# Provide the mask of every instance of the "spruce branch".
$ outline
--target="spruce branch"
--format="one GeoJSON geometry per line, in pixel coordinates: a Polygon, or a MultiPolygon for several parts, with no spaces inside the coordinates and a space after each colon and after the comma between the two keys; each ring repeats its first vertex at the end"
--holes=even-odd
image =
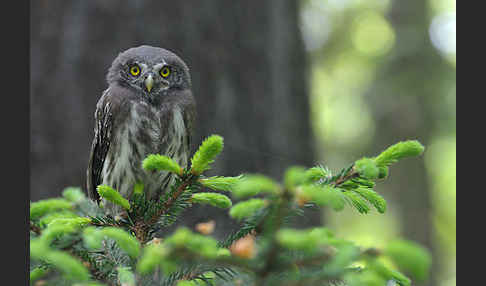
{"type": "Polygon", "coordinates": [[[323,179],[327,177],[330,173],[331,172],[324,167],[322,166],[316,166],[306,170],[305,175],[305,182],[313,183],[323,179]]]}
{"type": "Polygon", "coordinates": [[[403,285],[410,285],[410,281],[401,271],[419,279],[425,277],[430,265],[427,251],[412,243],[398,241],[381,250],[373,249],[361,250],[351,242],[335,237],[329,229],[322,227],[299,230],[290,227],[291,219],[298,215],[303,215],[303,208],[310,206],[331,207],[336,210],[342,209],[347,202],[362,213],[368,213],[372,206],[382,213],[386,211],[386,201],[372,189],[375,185],[375,180],[386,177],[389,165],[404,157],[421,154],[423,147],[416,141],[401,142],[389,148],[375,158],[364,157],[333,175],[327,167],[319,166],[308,169],[296,166],[287,169],[282,184],[260,174],[232,177],[205,177],[201,174],[209,168],[224,144],[220,136],[211,136],[203,142],[191,161],[191,167],[182,168],[170,158],[154,154],[144,160],[144,169],[174,172],[175,182],[159,200],[148,199],[143,192],[144,182],[137,182],[132,196],[127,200],[111,187],[101,185],[97,188],[102,197],[125,208],[126,213],[115,219],[87,199],[78,188],[65,188],[62,199],[46,200],[31,204],[30,230],[31,234],[31,277],[38,280],[49,271],[51,276],[64,279],[90,286],[90,278],[116,285],[198,285],[204,283],[208,285],[224,285],[237,279],[246,285],[275,285],[285,280],[286,285],[330,285],[352,281],[356,285],[362,285],[363,272],[373,278],[374,285],[381,285],[389,279],[403,285]],[[195,203],[201,203],[229,209],[229,215],[238,220],[243,220],[240,228],[219,243],[206,232],[196,233],[186,228],[179,228],[169,236],[151,239],[159,227],[167,227],[176,220],[180,212],[195,203]],[[199,192],[204,187],[219,191],[229,191],[233,197],[246,199],[232,206],[231,199],[221,194],[199,192]],[[376,260],[383,256],[390,258],[400,271],[389,268],[376,260]],[[360,260],[365,266],[357,268],[351,265],[360,260]]]}
{"type": "Polygon", "coordinates": [[[234,186],[232,193],[235,197],[240,199],[256,195],[261,193],[266,194],[277,194],[280,190],[280,186],[273,180],[266,176],[258,174],[248,174],[243,176],[241,180],[234,186]]]}
{"type": "Polygon", "coordinates": [[[220,208],[227,208],[231,207],[232,203],[232,202],[227,196],[217,193],[195,193],[197,194],[193,194],[191,198],[191,202],[196,203],[203,204],[207,204],[220,208]]]}
{"type": "Polygon", "coordinates": [[[223,137],[216,135],[211,135],[203,141],[197,152],[194,155],[191,160],[191,173],[195,175],[199,175],[210,168],[210,164],[214,161],[215,157],[222,151],[223,147],[223,137]]]}
{"type": "Polygon", "coordinates": [[[167,171],[172,172],[179,175],[182,175],[183,170],[175,161],[170,158],[166,156],[163,156],[159,154],[150,154],[145,160],[144,158],[142,165],[145,170],[152,171],[167,171]]]}
{"type": "Polygon", "coordinates": [[[94,226],[103,227],[120,227],[121,225],[121,221],[117,221],[110,216],[103,216],[105,217],[99,216],[93,217],[89,216],[90,220],[91,220],[90,224],[94,226]]]}
{"type": "Polygon", "coordinates": [[[256,210],[252,215],[243,222],[239,230],[231,234],[225,239],[219,242],[219,247],[228,247],[232,245],[235,241],[251,233],[255,233],[261,226],[264,222],[269,212],[269,208],[261,208],[256,210]]]}
{"type": "Polygon", "coordinates": [[[120,284],[120,285],[127,286],[135,286],[135,277],[133,273],[132,272],[130,267],[117,267],[118,276],[117,277],[120,284]]]}
{"type": "MultiPolygon", "coordinates": [[[[185,171],[180,179],[176,183],[175,189],[168,195],[161,205],[158,204],[154,205],[155,209],[151,212],[149,217],[142,216],[137,218],[136,220],[130,228],[134,232],[137,239],[142,243],[146,243],[150,238],[149,232],[151,232],[151,228],[157,223],[160,217],[167,215],[176,204],[179,200],[185,191],[196,185],[199,175],[194,175],[186,171],[185,171]]],[[[189,202],[191,197],[189,197],[185,200],[189,202]]]]}
{"type": "Polygon", "coordinates": [[[397,264],[399,268],[404,270],[408,274],[412,276],[418,281],[425,281],[428,276],[428,270],[432,262],[432,259],[429,253],[425,248],[420,245],[411,241],[403,240],[395,240],[388,243],[388,244],[383,251],[383,254],[390,258],[397,264]]]}
{"type": "Polygon", "coordinates": [[[119,192],[108,186],[104,185],[100,185],[98,186],[97,187],[97,191],[101,197],[117,205],[122,206],[125,210],[130,210],[130,204],[127,199],[123,198],[120,194],[119,192]]]}
{"type": "Polygon", "coordinates": [[[233,177],[225,177],[217,176],[199,179],[198,182],[202,184],[203,186],[214,190],[227,191],[232,191],[235,185],[241,180],[243,176],[239,175],[241,176],[233,177]]]}
{"type": "Polygon", "coordinates": [[[338,187],[348,181],[359,177],[359,172],[354,169],[354,164],[353,164],[347,168],[343,169],[339,174],[331,178],[329,183],[327,183],[335,187],[338,187]]]}
{"type": "Polygon", "coordinates": [[[245,201],[240,202],[235,205],[231,208],[229,213],[231,217],[232,217],[239,220],[252,216],[254,213],[260,209],[264,208],[268,203],[266,200],[257,198],[253,198],[245,201]]]}
{"type": "Polygon", "coordinates": [[[267,250],[259,257],[263,256],[263,266],[257,273],[257,278],[256,285],[265,285],[265,280],[272,271],[274,266],[277,262],[276,260],[281,249],[281,248],[277,242],[277,232],[281,227],[284,221],[284,219],[287,215],[290,207],[291,199],[291,193],[285,188],[281,193],[278,201],[276,201],[276,205],[274,211],[269,214],[272,215],[271,219],[267,219],[265,226],[265,233],[263,233],[264,237],[268,240],[269,246],[267,250]]]}
{"type": "Polygon", "coordinates": [[[49,199],[43,200],[30,204],[30,220],[35,220],[49,213],[58,211],[63,210],[69,210],[74,208],[74,204],[67,200],[59,198],[53,198],[49,199]]]}
{"type": "Polygon", "coordinates": [[[36,281],[47,275],[49,271],[49,268],[46,266],[39,266],[30,271],[30,279],[31,283],[36,281]]]}
{"type": "Polygon", "coordinates": [[[374,159],[378,166],[388,166],[396,162],[401,159],[408,157],[421,155],[424,151],[424,147],[419,141],[415,140],[410,140],[408,141],[403,141],[393,145],[389,147],[374,159]]]}
{"type": "Polygon", "coordinates": [[[148,224],[154,224],[158,219],[161,216],[168,213],[169,210],[174,204],[184,191],[185,191],[193,184],[197,181],[197,176],[189,175],[185,177],[182,180],[181,184],[177,187],[176,191],[169,196],[167,200],[163,203],[162,207],[148,222],[148,224]]]}
{"type": "Polygon", "coordinates": [[[62,195],[65,199],[73,203],[79,203],[85,200],[87,198],[86,197],[80,188],[76,187],[68,187],[63,190],[62,195]]]}

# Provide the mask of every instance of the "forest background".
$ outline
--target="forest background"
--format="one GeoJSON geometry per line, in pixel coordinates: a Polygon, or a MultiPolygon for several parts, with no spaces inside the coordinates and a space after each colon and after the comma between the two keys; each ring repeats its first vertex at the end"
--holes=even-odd
{"type": "MultiPolygon", "coordinates": [[[[89,150],[93,134],[95,104],[106,86],[105,77],[107,69],[118,53],[130,47],[145,44],[164,47],[180,55],[190,67],[194,92],[198,105],[198,120],[194,142],[199,142],[210,134],[219,134],[225,137],[225,149],[212,171],[219,175],[235,175],[245,172],[259,172],[279,179],[286,167],[296,164],[308,167],[321,163],[330,166],[341,166],[364,155],[373,155],[399,140],[418,139],[427,147],[422,159],[404,161],[392,170],[393,175],[376,189],[389,202],[389,211],[384,215],[376,213],[364,217],[351,210],[334,213],[312,213],[302,227],[323,222],[343,238],[349,238],[363,246],[380,246],[398,236],[414,240],[426,246],[432,253],[434,261],[429,285],[456,285],[456,3],[452,0],[305,0],[229,1],[219,0],[195,2],[190,5],[181,1],[120,1],[31,1],[31,84],[30,88],[31,132],[31,201],[58,196],[66,186],[79,186],[85,189],[85,176],[89,150]]],[[[198,205],[181,222],[189,226],[218,216],[216,236],[222,237],[238,226],[220,210],[198,205]]]]}

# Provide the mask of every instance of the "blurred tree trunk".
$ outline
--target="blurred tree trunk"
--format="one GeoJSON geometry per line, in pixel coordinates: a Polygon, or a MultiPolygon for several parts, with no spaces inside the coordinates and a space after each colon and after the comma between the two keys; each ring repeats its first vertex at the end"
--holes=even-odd
{"type": "MultiPolygon", "coordinates": [[[[428,33],[430,21],[427,14],[428,9],[426,1],[416,0],[409,1],[393,1],[392,7],[389,18],[395,30],[396,38],[394,53],[386,64],[380,68],[376,81],[368,93],[376,121],[376,129],[378,134],[372,144],[375,154],[400,140],[417,139],[426,146],[425,152],[434,135],[431,131],[439,129],[437,119],[437,105],[444,101],[444,86],[448,86],[447,81],[455,81],[455,73],[440,56],[438,52],[431,44],[428,33]]],[[[434,261],[431,278],[426,285],[436,285],[435,275],[437,271],[439,263],[434,243],[434,228],[432,218],[431,189],[428,183],[424,157],[419,160],[405,160],[392,168],[390,177],[381,187],[385,190],[395,190],[392,195],[397,203],[395,207],[400,209],[403,217],[402,222],[403,235],[407,238],[421,243],[432,251],[434,261]]]]}
{"type": "MultiPolygon", "coordinates": [[[[191,69],[193,89],[198,105],[198,121],[193,142],[198,145],[203,138],[215,133],[225,137],[225,148],[211,174],[235,175],[245,172],[259,172],[279,178],[286,167],[292,164],[312,165],[314,156],[309,118],[306,58],[298,27],[297,1],[289,0],[257,1],[195,1],[190,3],[181,1],[55,1],[31,1],[31,200],[58,195],[65,186],[74,185],[85,187],[85,173],[90,145],[92,141],[95,104],[106,86],[104,73],[118,53],[130,47],[145,44],[163,47],[173,51],[184,59],[191,69]]],[[[225,213],[205,208],[191,209],[191,217],[199,221],[225,213]]],[[[311,223],[318,223],[318,214],[311,223]]]]}

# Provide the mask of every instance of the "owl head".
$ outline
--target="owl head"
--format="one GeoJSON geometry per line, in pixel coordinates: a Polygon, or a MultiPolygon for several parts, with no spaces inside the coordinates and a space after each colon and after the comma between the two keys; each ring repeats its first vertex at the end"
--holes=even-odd
{"type": "Polygon", "coordinates": [[[191,81],[188,66],[175,54],[167,50],[161,48],[144,45],[131,48],[119,54],[110,67],[107,76],[107,80],[108,84],[117,84],[132,89],[139,94],[148,99],[162,96],[172,90],[176,90],[187,89],[191,87],[191,81]]]}

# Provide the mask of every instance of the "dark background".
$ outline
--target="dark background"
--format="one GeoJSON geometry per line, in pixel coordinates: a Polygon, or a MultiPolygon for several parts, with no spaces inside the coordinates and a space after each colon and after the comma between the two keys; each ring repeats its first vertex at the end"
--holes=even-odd
{"type": "MultiPolygon", "coordinates": [[[[367,232],[375,233],[374,244],[398,235],[418,241],[430,249],[435,259],[430,285],[455,285],[455,151],[455,53],[441,47],[440,16],[450,15],[449,1],[371,1],[293,1],[289,0],[211,1],[51,1],[31,1],[30,42],[30,140],[31,154],[30,191],[31,201],[58,196],[66,186],[79,186],[85,189],[86,170],[93,131],[95,105],[106,85],[105,76],[108,68],[118,53],[131,47],[146,44],[166,48],[178,54],[190,67],[198,114],[194,145],[210,134],[219,134],[225,138],[225,148],[210,174],[235,175],[245,172],[260,172],[279,179],[287,166],[325,164],[336,170],[359,157],[373,155],[399,140],[418,139],[427,147],[425,158],[405,161],[392,169],[390,179],[377,188],[389,202],[389,211],[369,224],[353,214],[312,214],[300,226],[315,225],[322,220],[354,238],[366,237],[367,232]],[[357,229],[366,226],[362,233],[357,229]]],[[[216,217],[219,235],[229,232],[237,224],[227,219],[224,211],[198,207],[188,211],[183,221],[190,224],[216,217]]]]}

